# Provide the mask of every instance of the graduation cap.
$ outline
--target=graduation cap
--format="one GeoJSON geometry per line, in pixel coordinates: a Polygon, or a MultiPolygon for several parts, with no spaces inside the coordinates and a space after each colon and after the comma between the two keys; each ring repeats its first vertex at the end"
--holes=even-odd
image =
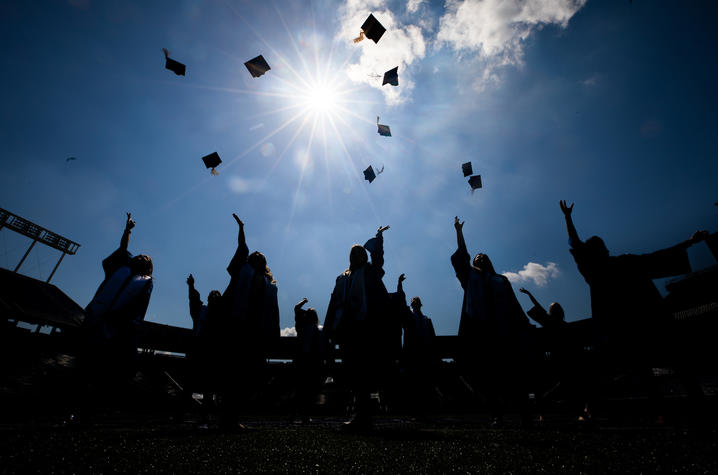
{"type": "Polygon", "coordinates": [[[379,124],[379,116],[377,116],[377,119],[378,133],[383,136],[391,136],[390,126],[386,125],[379,124]]]}
{"type": "Polygon", "coordinates": [[[219,175],[215,168],[221,164],[222,162],[217,152],[212,153],[202,157],[202,159],[206,167],[207,168],[211,168],[211,175],[219,175]]]}
{"type": "Polygon", "coordinates": [[[472,192],[477,189],[482,188],[482,184],[481,177],[480,175],[474,175],[469,178],[468,182],[471,186],[472,192]]]}
{"type": "Polygon", "coordinates": [[[66,162],[73,161],[77,160],[77,158],[73,156],[66,158],[66,162]]]}
{"type": "Polygon", "coordinates": [[[271,69],[270,67],[262,55],[260,55],[244,63],[247,68],[252,76],[256,78],[261,76],[269,70],[271,69]]]}
{"type": "Polygon", "coordinates": [[[393,86],[398,86],[398,66],[384,73],[383,79],[382,86],[388,83],[393,86]]]}
{"type": "Polygon", "coordinates": [[[364,174],[364,178],[370,183],[376,178],[376,174],[371,166],[370,166],[363,172],[364,174]]]}
{"type": "Polygon", "coordinates": [[[354,43],[357,43],[361,41],[366,37],[372,40],[377,43],[386,30],[378,21],[371,13],[366,20],[362,25],[359,37],[353,39],[354,43]]]}
{"type": "Polygon", "coordinates": [[[167,48],[162,48],[166,59],[165,68],[173,72],[177,75],[185,76],[186,66],[178,61],[174,60],[169,57],[170,54],[167,48]]]}
{"type": "Polygon", "coordinates": [[[471,162],[465,162],[467,163],[463,163],[461,167],[462,167],[463,176],[465,177],[473,174],[473,171],[471,162]]]}

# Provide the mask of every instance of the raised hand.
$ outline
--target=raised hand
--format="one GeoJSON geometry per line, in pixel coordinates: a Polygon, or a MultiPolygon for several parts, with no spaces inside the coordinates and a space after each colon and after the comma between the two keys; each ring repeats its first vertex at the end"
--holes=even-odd
{"type": "Polygon", "coordinates": [[[574,204],[573,202],[570,206],[567,206],[566,202],[564,199],[559,202],[561,210],[565,216],[569,216],[571,215],[574,204]]]}
{"type": "Polygon", "coordinates": [[[457,231],[461,231],[463,227],[464,223],[464,222],[459,220],[458,216],[455,216],[454,226],[457,231]]]}
{"type": "Polygon", "coordinates": [[[194,285],[194,278],[192,274],[189,274],[189,275],[186,282],[191,287],[195,286],[194,285]]]}
{"type": "Polygon", "coordinates": [[[135,225],[136,224],[134,220],[131,219],[131,213],[127,212],[126,229],[127,230],[131,230],[135,225]]]}
{"type": "Polygon", "coordinates": [[[234,213],[232,215],[235,220],[240,227],[243,227],[244,225],[244,224],[237,215],[238,214],[234,213]]]}
{"type": "Polygon", "coordinates": [[[528,295],[531,293],[526,289],[522,287],[522,288],[519,289],[520,292],[528,295]]]}
{"type": "Polygon", "coordinates": [[[385,231],[391,228],[390,227],[389,225],[385,226],[380,226],[378,229],[377,234],[380,235],[385,231]]]}
{"type": "Polygon", "coordinates": [[[403,273],[399,276],[398,281],[400,284],[405,280],[406,280],[405,274],[403,273]]]}

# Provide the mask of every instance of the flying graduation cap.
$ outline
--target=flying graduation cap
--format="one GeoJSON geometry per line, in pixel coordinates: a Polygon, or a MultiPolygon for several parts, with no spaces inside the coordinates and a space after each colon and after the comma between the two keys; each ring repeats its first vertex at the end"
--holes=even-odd
{"type": "Polygon", "coordinates": [[[386,30],[371,13],[363,24],[362,23],[360,35],[352,41],[355,43],[357,43],[363,40],[365,37],[370,39],[377,43],[382,36],[386,30]]]}
{"type": "Polygon", "coordinates": [[[77,158],[73,156],[66,158],[66,162],[75,161],[77,160],[77,158]]]}
{"type": "Polygon", "coordinates": [[[179,76],[185,76],[186,66],[178,61],[174,60],[169,57],[170,53],[167,48],[162,48],[166,59],[165,68],[173,72],[179,76]]]}
{"type": "Polygon", "coordinates": [[[473,174],[473,171],[471,162],[465,162],[467,163],[463,163],[461,167],[462,167],[463,176],[465,177],[473,174]]]}
{"type": "Polygon", "coordinates": [[[399,85],[398,80],[398,66],[384,73],[383,79],[382,86],[388,83],[389,84],[393,86],[397,86],[399,85]]]}
{"type": "Polygon", "coordinates": [[[252,76],[256,78],[261,76],[271,69],[270,67],[262,55],[260,55],[244,63],[247,68],[252,76]]]}
{"type": "Polygon", "coordinates": [[[474,175],[469,178],[468,182],[470,185],[472,190],[472,194],[476,189],[482,188],[482,184],[481,177],[480,175],[474,175]]]}
{"type": "Polygon", "coordinates": [[[390,127],[386,125],[379,124],[379,116],[377,116],[377,120],[378,132],[381,136],[389,136],[390,138],[391,134],[390,127]]]}
{"type": "Polygon", "coordinates": [[[376,174],[371,166],[370,166],[363,172],[365,180],[369,181],[371,184],[376,177],[376,174]]]}
{"type": "Polygon", "coordinates": [[[202,157],[202,159],[206,167],[207,168],[211,168],[211,174],[216,176],[218,173],[216,169],[222,162],[217,152],[212,153],[202,157]]]}

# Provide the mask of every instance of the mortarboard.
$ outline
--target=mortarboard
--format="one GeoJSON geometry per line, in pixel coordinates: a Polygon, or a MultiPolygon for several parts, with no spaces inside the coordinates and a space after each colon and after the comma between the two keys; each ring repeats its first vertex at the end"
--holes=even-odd
{"type": "Polygon", "coordinates": [[[178,61],[174,60],[169,57],[170,54],[167,48],[162,48],[166,59],[165,68],[173,72],[177,75],[185,76],[186,66],[178,61]]]}
{"type": "Polygon", "coordinates": [[[471,186],[472,192],[477,189],[482,188],[482,184],[481,177],[480,175],[474,175],[469,178],[468,182],[471,186]]]}
{"type": "Polygon", "coordinates": [[[391,136],[390,126],[386,125],[379,124],[379,116],[377,116],[377,119],[378,133],[383,136],[391,136]]]}
{"type": "Polygon", "coordinates": [[[211,175],[219,175],[215,168],[221,164],[222,162],[217,152],[212,153],[202,157],[202,159],[206,167],[207,168],[211,168],[211,175]]]}
{"type": "Polygon", "coordinates": [[[77,160],[77,158],[73,156],[66,158],[66,162],[73,161],[77,160]]]}
{"type": "Polygon", "coordinates": [[[354,43],[357,43],[361,41],[366,37],[372,40],[377,43],[386,30],[378,21],[371,13],[366,20],[362,25],[359,37],[353,39],[354,43]]]}
{"type": "Polygon", "coordinates": [[[465,162],[467,163],[463,163],[461,167],[462,167],[463,176],[465,177],[473,174],[473,171],[471,162],[465,162]]]}
{"type": "Polygon", "coordinates": [[[370,166],[363,172],[364,174],[364,178],[371,183],[376,177],[376,176],[372,167],[370,166]]]}
{"type": "Polygon", "coordinates": [[[393,86],[398,86],[398,66],[384,73],[383,79],[382,86],[388,83],[393,86]]]}
{"type": "Polygon", "coordinates": [[[270,67],[262,55],[260,55],[244,63],[247,68],[252,76],[256,78],[261,76],[269,70],[271,69],[270,67]]]}

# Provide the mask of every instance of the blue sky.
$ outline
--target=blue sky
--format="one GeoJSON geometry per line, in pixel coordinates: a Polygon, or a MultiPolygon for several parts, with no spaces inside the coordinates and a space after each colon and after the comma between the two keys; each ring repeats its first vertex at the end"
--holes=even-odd
{"type": "MultiPolygon", "coordinates": [[[[237,243],[233,211],[245,220],[249,248],[263,251],[278,282],[282,328],[293,326],[292,306],[305,296],[323,317],[336,276],[348,266],[349,247],[371,237],[379,225],[392,225],[385,235],[387,288],[394,289],[399,273],[407,274],[406,294],[420,296],[440,335],[457,332],[462,292],[448,259],[455,248],[453,216],[461,216],[470,252],[487,252],[499,272],[512,272],[515,290],[524,285],[543,303],[561,302],[570,321],[590,316],[589,291],[570,256],[558,200],[576,201],[574,216],[580,236],[601,235],[613,253],[653,251],[685,239],[696,229],[716,230],[718,192],[716,62],[715,6],[714,2],[557,0],[553,2],[448,1],[251,2],[211,1],[153,2],[73,0],[69,2],[3,2],[0,13],[3,66],[0,119],[0,206],[82,244],[77,255],[66,258],[52,281],[84,307],[102,279],[101,260],[118,245],[126,210],[137,220],[130,250],[150,254],[155,262],[155,285],[147,320],[189,327],[185,278],[192,271],[202,296],[229,283],[225,269],[237,243]],[[388,28],[380,42],[351,43],[370,11],[388,28]],[[273,69],[261,78],[252,78],[242,63],[262,53],[273,69]],[[485,186],[472,195],[459,165],[469,159],[485,186]],[[163,46],[188,67],[186,78],[164,69],[163,46]],[[400,87],[383,86],[372,76],[399,65],[400,87]],[[224,162],[212,177],[200,157],[217,150],[224,162]],[[364,181],[361,171],[369,165],[386,169],[372,184],[364,181]],[[376,116],[393,131],[391,139],[376,134],[376,116]]],[[[5,230],[0,231],[0,266],[12,269],[30,242],[5,230]]],[[[22,273],[46,279],[59,255],[55,250],[35,248],[23,267],[22,273]]],[[[715,264],[703,243],[689,251],[695,269],[715,264]]]]}

